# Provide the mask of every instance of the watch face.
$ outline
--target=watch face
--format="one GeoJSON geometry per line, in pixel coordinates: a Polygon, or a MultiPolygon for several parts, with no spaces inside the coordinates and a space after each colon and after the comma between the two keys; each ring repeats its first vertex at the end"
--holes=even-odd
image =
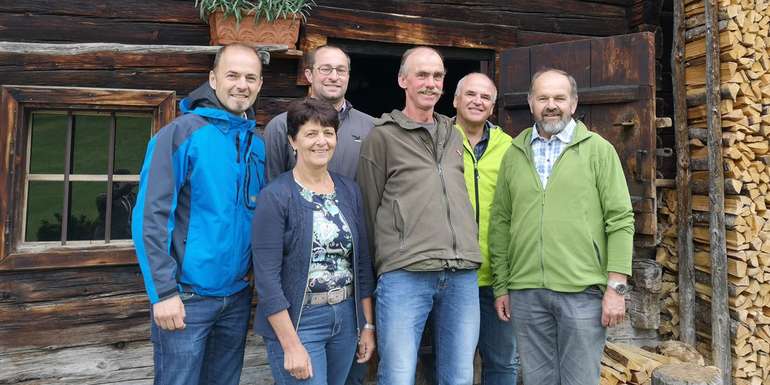
{"type": "Polygon", "coordinates": [[[614,288],[614,290],[618,292],[618,294],[625,295],[628,291],[628,286],[625,284],[620,283],[622,284],[617,284],[614,288]]]}

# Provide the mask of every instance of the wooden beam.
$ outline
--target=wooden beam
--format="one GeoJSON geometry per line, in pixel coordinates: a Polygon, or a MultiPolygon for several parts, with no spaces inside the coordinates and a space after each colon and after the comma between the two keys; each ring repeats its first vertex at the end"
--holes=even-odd
{"type": "MultiPolygon", "coordinates": [[[[59,55],[78,55],[105,52],[110,52],[118,54],[165,54],[194,53],[215,54],[221,46],[162,45],[143,45],[112,43],[94,43],[62,44],[15,42],[0,42],[0,53],[42,54],[59,55]]],[[[285,56],[302,56],[301,51],[291,50],[285,45],[255,45],[264,64],[269,64],[271,52],[285,56]]]]}
{"type": "Polygon", "coordinates": [[[691,177],[690,170],[689,139],[686,115],[687,111],[685,90],[684,37],[684,9],[683,0],[674,0],[674,32],[671,61],[674,104],[674,117],[675,137],[677,156],[677,173],[676,177],[677,191],[677,243],[678,265],[679,291],[680,341],[695,347],[696,340],[694,312],[695,291],[694,287],[693,234],[691,212],[692,196],[689,185],[691,177]]]}
{"type": "Polygon", "coordinates": [[[726,243],[724,209],[724,179],[722,147],[722,135],[720,105],[721,101],[720,88],[720,38],[718,22],[718,6],[715,0],[704,0],[706,29],[705,37],[706,43],[706,95],[708,139],[708,160],[710,177],[709,196],[711,214],[709,224],[711,260],[711,276],[712,298],[711,302],[712,328],[712,358],[714,363],[721,371],[724,385],[732,384],[731,355],[731,345],[729,319],[726,243]]]}

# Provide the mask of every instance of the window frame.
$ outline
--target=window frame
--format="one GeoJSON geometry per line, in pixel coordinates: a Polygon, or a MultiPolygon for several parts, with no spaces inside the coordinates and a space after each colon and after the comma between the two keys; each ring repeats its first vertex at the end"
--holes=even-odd
{"type": "Polygon", "coordinates": [[[175,91],[66,87],[23,86],[3,85],[0,94],[0,271],[52,268],[136,264],[136,258],[133,243],[124,241],[91,245],[73,241],[67,245],[44,243],[25,243],[22,238],[25,208],[23,194],[25,190],[29,121],[32,110],[44,110],[99,111],[104,112],[139,111],[152,113],[152,134],[173,120],[176,114],[175,91]]]}

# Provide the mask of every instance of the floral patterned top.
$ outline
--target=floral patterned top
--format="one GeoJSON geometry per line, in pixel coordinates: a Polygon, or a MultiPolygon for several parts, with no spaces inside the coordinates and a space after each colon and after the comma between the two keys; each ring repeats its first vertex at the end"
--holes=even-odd
{"type": "Polygon", "coordinates": [[[320,194],[311,191],[300,185],[300,195],[306,200],[314,204],[315,208],[313,214],[313,234],[308,281],[308,292],[325,292],[332,289],[345,287],[353,282],[352,261],[353,243],[351,231],[336,202],[336,193],[320,194]]]}

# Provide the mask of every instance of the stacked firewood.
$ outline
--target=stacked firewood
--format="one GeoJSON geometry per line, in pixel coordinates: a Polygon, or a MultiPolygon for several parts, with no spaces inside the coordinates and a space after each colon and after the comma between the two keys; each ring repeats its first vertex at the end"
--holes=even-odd
{"type": "MultiPolygon", "coordinates": [[[[720,89],[721,99],[718,111],[721,116],[724,169],[724,192],[725,234],[728,262],[727,267],[734,384],[770,384],[770,209],[770,81],[770,9],[768,0],[719,0],[720,89]]],[[[698,345],[706,354],[710,349],[710,311],[711,289],[709,241],[708,150],[706,145],[707,127],[705,43],[704,1],[685,1],[686,27],[685,45],[687,104],[687,117],[690,139],[692,206],[696,301],[695,312],[698,345]]],[[[662,240],[656,259],[667,269],[662,280],[676,285],[677,266],[676,245],[676,197],[671,191],[663,191],[659,217],[670,227],[662,229],[662,240]]],[[[676,336],[678,332],[677,298],[674,292],[664,297],[662,330],[676,336]]]]}
{"type": "Polygon", "coordinates": [[[675,190],[663,189],[658,193],[658,229],[660,240],[656,255],[656,261],[662,266],[662,285],[660,297],[661,320],[659,330],[660,337],[664,339],[679,339],[679,307],[677,287],[678,261],[676,251],[677,237],[677,196],[675,190]]]}
{"type": "Polygon", "coordinates": [[[704,364],[703,358],[689,346],[674,341],[665,343],[658,347],[658,351],[654,352],[626,344],[607,342],[602,359],[600,385],[619,385],[623,384],[646,385],[650,384],[653,370],[661,365],[673,363],[688,362],[700,365],[704,364]]]}

